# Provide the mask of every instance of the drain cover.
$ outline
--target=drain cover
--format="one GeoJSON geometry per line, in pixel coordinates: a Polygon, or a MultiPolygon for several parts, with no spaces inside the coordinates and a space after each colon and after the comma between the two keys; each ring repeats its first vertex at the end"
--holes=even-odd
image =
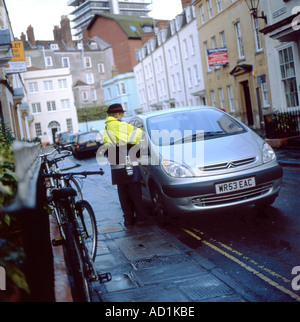
{"type": "Polygon", "coordinates": [[[133,263],[132,264],[135,269],[142,269],[155,267],[164,265],[168,265],[177,264],[185,262],[192,260],[184,254],[183,254],[178,255],[162,256],[160,257],[156,256],[152,258],[139,260],[133,263]]]}
{"type": "Polygon", "coordinates": [[[210,275],[199,275],[197,280],[193,280],[179,286],[179,289],[193,301],[197,301],[216,298],[219,297],[232,294],[233,293],[231,289],[220,281],[210,275]]]}

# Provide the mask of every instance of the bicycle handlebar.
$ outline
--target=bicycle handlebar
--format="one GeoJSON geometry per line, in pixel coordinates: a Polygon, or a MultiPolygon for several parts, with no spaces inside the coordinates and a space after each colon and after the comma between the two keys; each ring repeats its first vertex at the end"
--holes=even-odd
{"type": "MultiPolygon", "coordinates": [[[[59,149],[56,149],[52,150],[52,151],[48,153],[40,154],[39,157],[47,157],[51,155],[55,152],[61,153],[63,152],[59,149]]],[[[65,158],[72,155],[72,152],[65,150],[63,150],[67,153],[66,154],[61,156],[58,158],[57,159],[57,160],[65,158]]],[[[52,161],[56,160],[54,159],[52,160],[50,161],[52,161]]]]}
{"type": "Polygon", "coordinates": [[[48,177],[57,178],[66,177],[70,178],[73,176],[80,175],[85,177],[85,178],[89,175],[104,175],[104,172],[102,168],[101,167],[99,171],[88,171],[73,173],[72,172],[68,173],[59,173],[43,174],[40,176],[50,178],[48,177]]]}

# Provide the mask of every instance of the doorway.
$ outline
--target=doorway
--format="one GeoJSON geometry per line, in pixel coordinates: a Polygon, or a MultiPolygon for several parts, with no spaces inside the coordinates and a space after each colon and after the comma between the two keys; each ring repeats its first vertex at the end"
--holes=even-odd
{"type": "Polygon", "coordinates": [[[245,100],[246,110],[247,116],[248,126],[251,126],[250,127],[254,125],[253,113],[252,108],[250,93],[249,87],[249,83],[248,81],[244,81],[240,83],[242,85],[243,89],[244,96],[245,100]]]}
{"type": "Polygon", "coordinates": [[[55,143],[56,135],[57,132],[61,131],[61,127],[59,123],[57,121],[53,121],[49,123],[48,128],[48,137],[50,144],[54,144],[55,143]]]}

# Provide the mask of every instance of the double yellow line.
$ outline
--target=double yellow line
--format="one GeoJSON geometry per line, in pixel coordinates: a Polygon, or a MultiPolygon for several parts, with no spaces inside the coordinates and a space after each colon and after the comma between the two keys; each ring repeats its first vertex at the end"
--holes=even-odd
{"type": "Polygon", "coordinates": [[[209,238],[209,241],[205,239],[205,234],[199,230],[194,228],[190,230],[183,228],[181,229],[194,238],[200,241],[207,246],[231,260],[253,274],[272,286],[299,302],[300,302],[300,296],[268,277],[256,269],[253,268],[245,263],[241,260],[234,256],[234,255],[238,255],[243,259],[248,261],[252,264],[258,267],[258,268],[279,279],[286,283],[291,283],[290,280],[271,270],[261,265],[248,257],[226,245],[211,238],[209,238]],[[226,251],[222,249],[223,247],[226,251]],[[230,253],[234,254],[233,256],[230,253]]]}

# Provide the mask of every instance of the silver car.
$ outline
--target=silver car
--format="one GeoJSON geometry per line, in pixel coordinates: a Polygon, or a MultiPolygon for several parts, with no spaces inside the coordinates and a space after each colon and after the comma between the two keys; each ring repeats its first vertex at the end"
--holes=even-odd
{"type": "Polygon", "coordinates": [[[228,208],[246,204],[269,205],[274,202],[280,190],[283,173],[281,166],[277,163],[276,156],[272,148],[258,135],[242,123],[228,114],[216,108],[207,106],[179,108],[153,112],[133,117],[128,123],[145,130],[145,137],[141,143],[141,150],[140,167],[143,178],[143,196],[153,203],[154,212],[162,221],[170,214],[201,212],[228,208]]]}

